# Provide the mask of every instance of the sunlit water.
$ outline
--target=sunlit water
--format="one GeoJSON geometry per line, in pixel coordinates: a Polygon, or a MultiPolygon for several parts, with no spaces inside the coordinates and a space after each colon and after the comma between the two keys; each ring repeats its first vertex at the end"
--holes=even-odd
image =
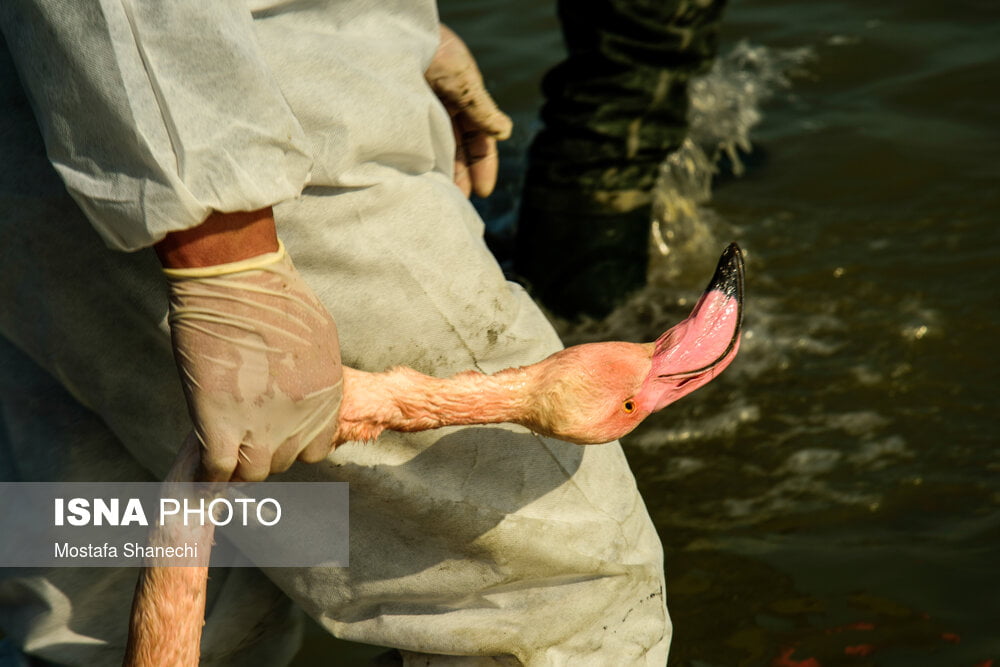
{"type": "MultiPolygon", "coordinates": [[[[649,420],[623,443],[667,551],[668,600],[676,627],[670,664],[691,666],[768,665],[1000,665],[1000,451],[997,447],[998,390],[1000,190],[1000,69],[1000,14],[990,1],[878,3],[844,0],[746,0],[732,3],[725,17],[722,56],[714,73],[695,86],[692,144],[665,167],[658,198],[651,286],[606,321],[560,327],[568,343],[605,339],[649,340],[684,316],[711,275],[715,258],[729,240],[737,240],[747,253],[747,330],[738,360],[714,383],[649,420]],[[728,165],[723,176],[710,177],[717,153],[728,165]]],[[[536,126],[538,77],[561,56],[558,28],[549,2],[445,2],[442,14],[471,44],[501,105],[514,116],[518,128],[505,150],[503,180],[497,196],[481,207],[494,230],[512,225],[524,153],[536,126]]]]}

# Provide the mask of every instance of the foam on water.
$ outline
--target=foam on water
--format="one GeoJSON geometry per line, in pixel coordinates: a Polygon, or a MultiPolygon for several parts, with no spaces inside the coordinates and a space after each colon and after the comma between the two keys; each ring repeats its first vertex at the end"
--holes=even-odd
{"type": "Polygon", "coordinates": [[[670,514],[659,518],[665,524],[711,530],[725,530],[836,507],[851,507],[865,511],[877,509],[883,496],[877,472],[912,460],[916,456],[902,436],[886,431],[890,420],[874,411],[863,411],[798,416],[790,413],[780,417],[786,428],[766,443],[767,452],[746,441],[741,432],[752,429],[752,423],[760,418],[759,411],[736,402],[707,417],[684,417],[680,424],[643,431],[626,442],[627,447],[645,451],[657,451],[664,461],[658,479],[670,481],[676,493],[688,501],[671,506],[670,514]],[[718,446],[721,438],[736,432],[737,449],[718,446]]]}

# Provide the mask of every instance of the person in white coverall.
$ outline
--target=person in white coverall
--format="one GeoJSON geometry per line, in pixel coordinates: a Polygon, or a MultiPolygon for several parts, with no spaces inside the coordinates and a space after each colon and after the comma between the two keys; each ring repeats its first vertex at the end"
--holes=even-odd
{"type": "MultiPolygon", "coordinates": [[[[203,444],[203,477],[210,478],[349,481],[351,567],[212,571],[201,654],[205,665],[284,665],[298,649],[302,608],[337,637],[398,648],[406,664],[664,665],[671,632],[665,604],[661,547],[619,445],[582,448],[505,425],[395,434],[329,451],[340,397],[340,361],[371,372],[402,364],[442,377],[468,368],[488,372],[535,362],[559,348],[559,339],[521,288],[506,281],[482,241],[483,226],[462,190],[489,190],[489,158],[455,178],[455,136],[472,138],[470,165],[491,150],[482,137],[505,132],[485,92],[461,98],[477,73],[438,49],[439,27],[434,3],[415,0],[263,3],[113,0],[5,0],[0,6],[0,157],[0,474],[3,481],[151,481],[163,475],[192,427],[203,444]]],[[[116,665],[123,655],[135,569],[4,570],[0,575],[0,628],[8,655],[69,665],[116,665]]]]}

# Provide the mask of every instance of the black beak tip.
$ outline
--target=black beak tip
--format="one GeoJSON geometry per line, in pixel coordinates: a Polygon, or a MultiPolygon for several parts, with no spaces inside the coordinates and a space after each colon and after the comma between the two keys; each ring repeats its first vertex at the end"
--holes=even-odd
{"type": "Polygon", "coordinates": [[[716,290],[731,298],[737,298],[742,302],[744,274],[744,262],[742,250],[734,241],[722,253],[715,272],[708,286],[705,291],[716,290]]]}

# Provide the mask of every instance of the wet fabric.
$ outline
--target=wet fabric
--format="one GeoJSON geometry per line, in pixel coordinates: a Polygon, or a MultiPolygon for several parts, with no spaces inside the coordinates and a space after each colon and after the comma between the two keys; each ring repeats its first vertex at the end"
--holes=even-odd
{"type": "MultiPolygon", "coordinates": [[[[580,448],[506,425],[385,435],[373,444],[344,444],[321,465],[297,465],[276,479],[346,481],[351,484],[351,568],[337,569],[232,570],[211,573],[202,664],[285,664],[297,643],[298,606],[341,638],[403,648],[407,660],[426,665],[451,661],[418,654],[498,657],[531,665],[664,664],[671,631],[664,602],[661,547],[619,445],[580,448]]],[[[300,196],[272,194],[279,234],[300,273],[337,322],[344,363],[370,372],[401,364],[438,376],[473,368],[487,373],[539,360],[560,347],[557,337],[522,289],[506,281],[482,242],[482,222],[451,181],[454,146],[448,117],[421,77],[435,48],[436,18],[432,5],[401,0],[258,8],[249,27],[262,65],[302,132],[304,144],[291,133],[276,144],[293,157],[302,149],[311,159],[311,176],[300,196]]],[[[5,48],[0,48],[0,153],[11,157],[0,171],[0,366],[2,370],[0,472],[4,480],[144,481],[163,476],[191,425],[170,351],[165,280],[151,249],[124,254],[105,247],[148,243],[165,229],[137,217],[135,232],[93,200],[83,206],[105,237],[99,238],[46,161],[38,133],[5,48]]],[[[86,665],[121,664],[135,570],[66,570],[0,573],[0,628],[24,650],[55,663],[86,665]]],[[[37,105],[39,80],[52,74],[26,60],[25,35],[52,29],[32,7],[3,3],[1,26],[37,105]]],[[[113,110],[65,101],[52,126],[76,119],[93,130],[106,115],[111,133],[128,115],[104,97],[113,110]]],[[[188,201],[163,161],[130,163],[129,177],[177,185],[165,201],[188,201]]],[[[143,39],[142,30],[132,30],[133,41],[87,41],[92,57],[119,63],[101,72],[122,72],[125,61],[99,49],[143,39]]],[[[57,166],[69,148],[54,146],[46,129],[49,152],[57,166]]],[[[247,89],[256,84],[235,70],[232,85],[247,89]]],[[[94,161],[90,176],[117,178],[94,161]]],[[[200,50],[186,66],[205,70],[200,50]]],[[[288,183],[302,176],[297,167],[286,165],[288,183]]],[[[184,175],[198,170],[175,154],[184,175]]]]}
{"type": "Polygon", "coordinates": [[[531,145],[515,245],[514,268],[549,309],[564,317],[604,317],[629,294],[645,285],[652,192],[662,161],[681,144],[687,132],[688,84],[691,77],[706,70],[716,52],[719,23],[725,0],[596,0],[584,3],[560,1],[559,14],[568,53],[566,59],[547,73],[542,86],[546,100],[541,113],[544,126],[531,145]],[[549,250],[554,246],[563,249],[555,259],[549,250]]]}
{"type": "Polygon", "coordinates": [[[568,53],[566,59],[547,73],[542,86],[546,101],[541,113],[544,127],[531,148],[532,175],[553,184],[566,183],[594,191],[651,189],[660,161],[683,140],[687,129],[688,83],[692,76],[706,71],[716,53],[719,26],[725,0],[594,0],[583,3],[561,0],[557,7],[568,53]]]}

